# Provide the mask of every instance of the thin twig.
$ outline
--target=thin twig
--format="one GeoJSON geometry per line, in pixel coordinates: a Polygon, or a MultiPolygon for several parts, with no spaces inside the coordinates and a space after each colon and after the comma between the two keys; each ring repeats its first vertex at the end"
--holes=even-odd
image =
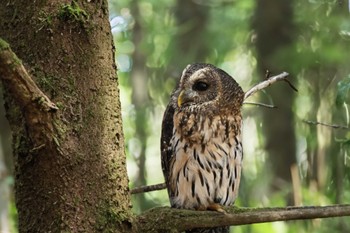
{"type": "Polygon", "coordinates": [[[298,92],[297,88],[287,79],[283,80],[288,83],[291,88],[296,92],[298,92]]]}
{"type": "Polygon", "coordinates": [[[166,184],[165,183],[161,183],[159,184],[151,185],[147,186],[143,186],[132,189],[131,189],[130,193],[132,194],[136,194],[141,193],[154,191],[161,190],[166,188],[166,184]]]}
{"type": "Polygon", "coordinates": [[[336,129],[342,129],[349,130],[350,128],[346,126],[331,124],[324,123],[320,122],[307,120],[303,120],[303,122],[308,124],[315,125],[319,125],[328,127],[336,129]]]}
{"type": "Polygon", "coordinates": [[[273,105],[266,104],[262,103],[252,102],[244,102],[243,104],[253,105],[261,107],[270,108],[277,108],[277,106],[273,105]]]}
{"type": "Polygon", "coordinates": [[[292,89],[296,91],[298,90],[291,84],[287,78],[289,74],[286,72],[284,72],[278,75],[274,76],[273,76],[261,82],[250,89],[245,93],[244,100],[246,99],[258,91],[263,89],[269,86],[278,81],[283,81],[287,82],[292,89]]]}

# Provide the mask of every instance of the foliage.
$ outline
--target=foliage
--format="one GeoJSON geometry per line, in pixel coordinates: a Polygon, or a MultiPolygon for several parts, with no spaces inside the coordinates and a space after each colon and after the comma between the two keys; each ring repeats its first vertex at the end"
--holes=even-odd
{"type": "Polygon", "coordinates": [[[349,99],[350,101],[350,75],[346,78],[345,78],[339,82],[337,86],[337,90],[336,103],[337,107],[340,107],[344,105],[342,104],[350,104],[349,99]]]}

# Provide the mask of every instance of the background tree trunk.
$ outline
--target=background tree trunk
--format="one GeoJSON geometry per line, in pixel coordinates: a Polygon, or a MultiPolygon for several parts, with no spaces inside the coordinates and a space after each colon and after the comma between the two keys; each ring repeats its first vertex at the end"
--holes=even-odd
{"type": "Polygon", "coordinates": [[[210,14],[210,8],[195,1],[177,0],[174,12],[177,24],[179,30],[174,38],[174,47],[175,49],[173,57],[173,61],[170,62],[170,64],[175,64],[177,69],[180,69],[180,74],[185,67],[189,64],[197,62],[205,62],[208,55],[210,51],[208,47],[207,40],[202,40],[208,36],[209,36],[207,31],[210,14]]]}
{"type": "MultiPolygon", "coordinates": [[[[290,191],[291,185],[291,175],[290,170],[292,165],[296,163],[296,142],[294,130],[294,119],[292,111],[294,96],[290,88],[286,85],[275,85],[268,90],[269,98],[264,97],[264,101],[268,103],[272,99],[274,105],[278,106],[278,110],[274,111],[267,109],[263,111],[263,130],[266,137],[265,148],[268,153],[272,175],[272,186],[273,190],[282,190],[286,188],[290,191]]],[[[257,1],[254,23],[254,28],[257,34],[257,66],[260,77],[264,77],[267,69],[275,74],[285,70],[290,72],[287,47],[291,45],[293,37],[293,27],[292,22],[293,18],[292,1],[266,0],[257,1]]],[[[290,81],[294,78],[291,72],[290,81]]],[[[291,201],[290,195],[289,202],[291,201]]]]}
{"type": "MultiPolygon", "coordinates": [[[[139,1],[133,0],[132,5],[131,12],[135,19],[133,31],[133,43],[137,49],[134,52],[132,57],[133,61],[132,69],[130,74],[132,91],[132,103],[135,108],[135,138],[140,147],[139,153],[133,155],[138,167],[138,172],[137,177],[134,182],[134,186],[137,187],[142,186],[147,184],[146,155],[147,143],[149,136],[148,126],[149,118],[149,113],[151,106],[148,90],[148,83],[149,77],[147,72],[146,59],[146,54],[143,49],[142,42],[145,37],[144,30],[142,26],[142,17],[140,14],[140,10],[139,1]]],[[[142,193],[133,197],[137,203],[141,211],[143,211],[152,207],[145,197],[145,193],[142,193]]]]}
{"type": "Polygon", "coordinates": [[[20,232],[93,232],[100,231],[107,232],[130,231],[131,223],[130,204],[125,162],[124,146],[118,87],[111,32],[108,17],[107,1],[23,1],[1,1],[0,6],[0,37],[8,41],[12,49],[16,53],[39,86],[60,109],[55,113],[46,113],[38,111],[37,115],[32,107],[23,106],[19,107],[12,97],[9,85],[4,83],[8,118],[13,132],[13,145],[15,160],[15,177],[16,203],[18,210],[20,232]]]}

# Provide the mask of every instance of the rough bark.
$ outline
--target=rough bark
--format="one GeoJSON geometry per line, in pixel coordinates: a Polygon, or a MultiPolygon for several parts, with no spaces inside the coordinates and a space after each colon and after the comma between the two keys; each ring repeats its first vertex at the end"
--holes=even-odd
{"type": "Polygon", "coordinates": [[[23,1],[1,1],[0,6],[0,36],[8,41],[28,71],[25,88],[32,96],[25,96],[25,92],[18,91],[23,85],[21,78],[20,70],[22,65],[18,59],[14,59],[9,66],[15,75],[10,77],[2,70],[0,74],[4,84],[6,100],[7,114],[13,134],[13,145],[15,160],[15,175],[16,203],[18,210],[20,232],[94,232],[98,231],[111,232],[130,231],[132,218],[130,212],[130,204],[125,164],[124,146],[120,110],[119,96],[112,41],[108,17],[107,1],[23,1]],[[57,105],[58,111],[53,107],[44,107],[51,101],[57,105]],[[40,95],[39,88],[44,92],[40,95]]]}

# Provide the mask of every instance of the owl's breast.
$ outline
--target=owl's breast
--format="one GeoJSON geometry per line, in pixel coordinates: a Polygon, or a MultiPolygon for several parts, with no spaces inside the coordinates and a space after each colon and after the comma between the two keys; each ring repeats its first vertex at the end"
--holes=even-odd
{"type": "Polygon", "coordinates": [[[187,144],[191,145],[194,144],[207,144],[212,138],[216,138],[222,143],[226,142],[233,144],[235,136],[241,133],[242,119],[241,114],[231,115],[220,115],[212,116],[212,113],[209,111],[204,113],[188,112],[180,112],[175,112],[173,122],[174,120],[174,133],[178,134],[178,136],[181,140],[185,140],[187,144]]]}
{"type": "Polygon", "coordinates": [[[236,123],[242,124],[233,118],[204,118],[199,115],[188,115],[186,118],[187,124],[181,123],[181,117],[174,117],[174,135],[171,141],[173,149],[173,155],[170,172],[169,182],[171,203],[173,207],[191,209],[204,209],[215,202],[224,205],[229,205],[233,203],[237,195],[240,179],[242,158],[243,154],[241,140],[240,127],[236,123]]]}

